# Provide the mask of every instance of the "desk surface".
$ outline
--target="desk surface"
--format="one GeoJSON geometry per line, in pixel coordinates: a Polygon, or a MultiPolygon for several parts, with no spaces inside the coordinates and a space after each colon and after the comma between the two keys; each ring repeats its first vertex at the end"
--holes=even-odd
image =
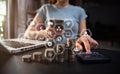
{"type": "Polygon", "coordinates": [[[51,63],[47,64],[43,63],[25,63],[21,61],[21,57],[23,54],[27,54],[31,52],[20,53],[22,54],[20,54],[14,55],[10,57],[2,63],[0,63],[0,74],[79,74],[77,73],[82,74],[89,74],[87,73],[94,74],[111,74],[115,73],[116,74],[120,74],[120,52],[118,51],[114,51],[102,49],[98,49],[95,51],[97,51],[106,55],[109,55],[111,57],[112,61],[110,63],[102,64],[82,64],[77,62],[73,63],[66,63],[68,62],[62,63],[51,63]]]}

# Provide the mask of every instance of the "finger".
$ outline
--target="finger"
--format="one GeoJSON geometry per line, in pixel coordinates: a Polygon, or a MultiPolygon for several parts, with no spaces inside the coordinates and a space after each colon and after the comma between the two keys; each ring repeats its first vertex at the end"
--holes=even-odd
{"type": "Polygon", "coordinates": [[[47,26],[46,30],[49,30],[53,28],[51,26],[47,26]]]}
{"type": "Polygon", "coordinates": [[[77,43],[81,44],[82,43],[81,38],[79,38],[76,40],[76,44],[77,43]]]}
{"type": "Polygon", "coordinates": [[[83,36],[82,35],[81,40],[83,43],[85,47],[86,52],[91,52],[90,49],[90,44],[86,36],[83,36]]]}
{"type": "Polygon", "coordinates": [[[83,50],[83,48],[81,44],[80,43],[76,43],[76,46],[75,47],[81,50],[83,50]]]}
{"type": "Polygon", "coordinates": [[[34,38],[35,35],[36,37],[36,32],[30,32],[28,33],[30,38],[34,38]]]}
{"type": "Polygon", "coordinates": [[[93,52],[89,51],[91,52],[86,52],[86,54],[91,54],[93,52]]]}
{"type": "Polygon", "coordinates": [[[90,44],[91,44],[91,48],[92,48],[96,49],[98,46],[98,42],[89,36],[87,37],[90,44]]]}
{"type": "Polygon", "coordinates": [[[52,38],[55,37],[56,34],[54,30],[51,28],[52,29],[48,29],[47,32],[48,37],[52,38]]]}

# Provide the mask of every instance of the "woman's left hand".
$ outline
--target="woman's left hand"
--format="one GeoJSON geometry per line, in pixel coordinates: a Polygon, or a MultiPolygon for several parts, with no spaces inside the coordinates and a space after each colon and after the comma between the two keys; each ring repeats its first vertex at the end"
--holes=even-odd
{"type": "Polygon", "coordinates": [[[79,50],[83,50],[83,48],[85,48],[86,52],[86,53],[90,53],[91,52],[91,48],[96,49],[98,46],[98,42],[92,38],[88,35],[82,35],[81,37],[76,40],[76,48],[81,49],[79,50]],[[84,47],[83,46],[82,44],[84,44],[84,47]]]}

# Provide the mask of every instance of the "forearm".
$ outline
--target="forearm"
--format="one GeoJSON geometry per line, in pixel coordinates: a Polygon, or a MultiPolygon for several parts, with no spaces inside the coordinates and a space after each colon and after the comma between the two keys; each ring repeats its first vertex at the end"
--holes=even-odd
{"type": "Polygon", "coordinates": [[[39,15],[38,13],[35,17],[26,30],[24,36],[24,38],[29,39],[35,39],[33,40],[37,39],[37,36],[45,33],[41,33],[44,31],[42,30],[38,31],[37,26],[38,28],[38,24],[42,23],[42,25],[44,25],[44,21],[39,17],[39,15]]]}
{"type": "Polygon", "coordinates": [[[38,36],[44,36],[44,38],[46,33],[45,30],[40,30],[42,31],[26,31],[24,35],[24,38],[29,39],[36,40],[40,37],[38,36]]]}
{"type": "Polygon", "coordinates": [[[77,34],[81,35],[85,34],[86,30],[87,30],[86,25],[86,20],[84,20],[80,22],[79,31],[79,33],[77,34]]]}
{"type": "Polygon", "coordinates": [[[37,39],[39,35],[43,35],[44,33],[43,34],[44,30],[42,30],[38,31],[36,25],[36,24],[33,20],[27,29],[24,35],[24,38],[29,39],[36,40],[37,39]]]}

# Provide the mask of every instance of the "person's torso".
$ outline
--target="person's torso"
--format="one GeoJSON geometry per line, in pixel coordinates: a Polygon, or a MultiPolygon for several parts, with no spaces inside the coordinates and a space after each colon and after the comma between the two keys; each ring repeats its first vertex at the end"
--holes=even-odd
{"type": "Polygon", "coordinates": [[[59,9],[56,5],[52,5],[48,4],[45,6],[46,14],[46,21],[48,21],[52,19],[53,20],[63,20],[64,22],[63,26],[64,26],[65,33],[64,37],[64,41],[63,44],[65,42],[66,44],[66,38],[71,38],[76,39],[78,34],[80,19],[79,21],[80,15],[80,8],[79,8],[75,6],[69,5],[68,7],[60,8],[59,9]]]}

